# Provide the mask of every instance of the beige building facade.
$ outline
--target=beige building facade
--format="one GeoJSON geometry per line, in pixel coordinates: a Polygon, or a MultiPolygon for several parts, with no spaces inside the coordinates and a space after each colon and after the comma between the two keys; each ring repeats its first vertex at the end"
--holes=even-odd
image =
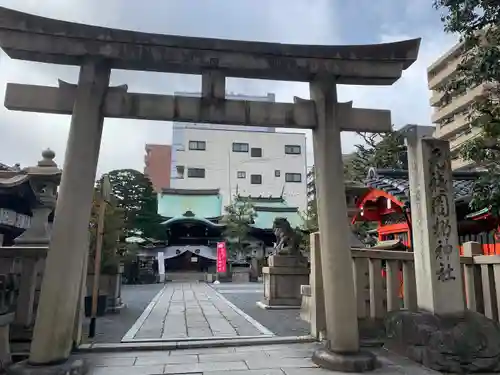
{"type": "Polygon", "coordinates": [[[475,168],[472,162],[461,159],[458,155],[459,148],[462,144],[478,135],[480,129],[471,127],[468,117],[472,105],[484,92],[485,88],[484,84],[471,88],[460,94],[449,96],[445,94],[442,90],[447,83],[455,76],[457,69],[463,55],[463,44],[459,43],[454,46],[443,55],[436,61],[428,67],[427,73],[429,90],[431,91],[430,104],[433,108],[432,121],[435,126],[435,130],[434,137],[449,141],[452,154],[452,168],[455,170],[465,170],[475,168]]]}

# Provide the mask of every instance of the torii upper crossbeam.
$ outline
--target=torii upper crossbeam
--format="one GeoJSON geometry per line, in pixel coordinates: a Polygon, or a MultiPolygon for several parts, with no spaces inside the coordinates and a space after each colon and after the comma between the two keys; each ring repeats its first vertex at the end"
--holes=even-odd
{"type": "Polygon", "coordinates": [[[12,58],[58,64],[81,65],[82,59],[95,58],[108,60],[110,68],[133,70],[197,74],[213,69],[220,70],[226,77],[235,77],[309,82],[316,76],[336,76],[338,84],[369,85],[390,85],[400,78],[402,70],[406,69],[416,60],[420,39],[385,44],[344,46],[299,45],[202,38],[154,34],[92,26],[53,20],[0,7],[0,47],[12,58]]]}

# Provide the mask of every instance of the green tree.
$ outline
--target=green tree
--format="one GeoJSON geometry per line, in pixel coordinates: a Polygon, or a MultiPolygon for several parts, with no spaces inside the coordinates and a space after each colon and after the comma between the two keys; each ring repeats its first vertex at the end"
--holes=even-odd
{"type": "Polygon", "coordinates": [[[459,153],[462,158],[473,162],[485,169],[485,173],[477,182],[471,204],[472,208],[477,209],[488,207],[496,217],[500,217],[500,149],[500,30],[500,2],[489,0],[434,0],[434,7],[442,12],[442,20],[446,32],[458,34],[462,45],[463,57],[458,66],[453,79],[443,89],[444,94],[450,96],[457,96],[465,91],[482,84],[486,84],[484,95],[473,104],[468,116],[471,126],[480,130],[479,135],[466,142],[461,148],[459,153]]]}
{"type": "Polygon", "coordinates": [[[403,135],[399,132],[395,131],[379,134],[367,133],[359,133],[365,143],[355,145],[355,151],[346,161],[344,165],[344,179],[364,183],[369,167],[395,169],[407,169],[407,153],[403,135]]]}
{"type": "Polygon", "coordinates": [[[257,215],[251,202],[247,199],[235,198],[232,203],[226,206],[224,215],[222,221],[225,225],[224,233],[223,234],[227,243],[228,249],[231,255],[238,258],[246,255],[246,250],[250,236],[250,227],[257,215]]]}
{"type": "MultiPolygon", "coordinates": [[[[308,190],[308,204],[307,209],[305,213],[299,213],[302,220],[302,224],[294,229],[296,234],[300,240],[300,249],[304,255],[309,254],[310,252],[310,234],[318,231],[317,213],[317,209],[315,197],[311,197],[308,190]]],[[[307,174],[314,173],[312,168],[307,174]]],[[[311,183],[315,182],[312,178],[311,183]]]]}
{"type": "Polygon", "coordinates": [[[149,179],[141,172],[131,169],[122,169],[112,171],[108,174],[112,189],[117,202],[117,206],[123,210],[124,214],[125,236],[139,235],[146,238],[153,238],[158,240],[162,240],[166,239],[166,232],[160,224],[163,220],[161,216],[157,214],[157,196],[149,179]]]}

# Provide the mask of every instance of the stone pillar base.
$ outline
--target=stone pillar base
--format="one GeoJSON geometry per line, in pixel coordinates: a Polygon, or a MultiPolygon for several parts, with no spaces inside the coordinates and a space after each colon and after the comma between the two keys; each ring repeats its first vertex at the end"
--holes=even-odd
{"type": "Polygon", "coordinates": [[[311,321],[311,289],[310,285],[301,285],[301,299],[300,318],[308,323],[312,322],[311,321]]]}
{"type": "Polygon", "coordinates": [[[89,367],[87,362],[81,359],[73,360],[70,359],[64,363],[52,365],[31,365],[26,361],[20,362],[13,365],[7,370],[7,375],[69,375],[67,374],[76,375],[83,375],[87,374],[89,367]]]}
{"type": "Polygon", "coordinates": [[[314,363],[322,368],[332,371],[338,371],[352,373],[359,373],[374,370],[378,364],[375,356],[372,352],[361,351],[353,353],[339,353],[333,352],[325,348],[320,348],[315,351],[312,357],[313,364],[314,363]]]}
{"type": "Polygon", "coordinates": [[[390,312],[385,321],[387,338],[384,344],[388,349],[407,357],[431,369],[445,373],[495,373],[500,372],[500,324],[484,315],[470,311],[466,311],[462,314],[440,316],[427,312],[413,312],[405,310],[390,312]]]}
{"type": "Polygon", "coordinates": [[[309,270],[306,262],[303,257],[295,256],[275,255],[268,258],[269,267],[263,267],[264,285],[264,301],[257,305],[261,307],[274,309],[283,308],[289,309],[292,308],[300,309],[301,303],[301,285],[309,283],[309,270]]]}

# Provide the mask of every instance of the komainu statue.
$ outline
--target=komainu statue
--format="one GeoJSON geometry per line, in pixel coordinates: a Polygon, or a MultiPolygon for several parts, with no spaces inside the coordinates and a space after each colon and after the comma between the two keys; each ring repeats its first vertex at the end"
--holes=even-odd
{"type": "Polygon", "coordinates": [[[280,255],[301,256],[300,247],[300,237],[292,227],[286,218],[275,218],[273,225],[273,232],[276,237],[275,251],[275,255],[280,255]]]}

